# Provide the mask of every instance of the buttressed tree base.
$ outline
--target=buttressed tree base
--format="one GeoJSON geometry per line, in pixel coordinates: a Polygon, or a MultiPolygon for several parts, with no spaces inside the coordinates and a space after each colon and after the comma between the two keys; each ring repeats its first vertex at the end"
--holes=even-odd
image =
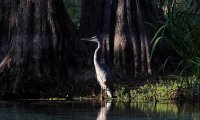
{"type": "Polygon", "coordinates": [[[57,92],[62,90],[64,92],[66,91],[62,89],[71,73],[74,68],[79,66],[77,63],[81,63],[83,57],[84,51],[82,45],[79,41],[78,35],[74,25],[66,11],[64,4],[62,0],[0,0],[0,61],[1,59],[0,68],[1,75],[0,84],[0,96],[4,96],[9,95],[21,97],[51,95],[58,94],[57,92]]]}

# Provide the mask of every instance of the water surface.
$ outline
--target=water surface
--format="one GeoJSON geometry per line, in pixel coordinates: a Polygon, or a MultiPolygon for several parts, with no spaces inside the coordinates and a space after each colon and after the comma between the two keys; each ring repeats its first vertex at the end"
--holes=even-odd
{"type": "Polygon", "coordinates": [[[164,104],[160,103],[156,104],[152,103],[104,103],[102,104],[94,102],[75,102],[55,101],[29,101],[21,102],[0,102],[0,120],[200,120],[200,104],[194,104],[188,103],[176,105],[177,104],[164,104]]]}

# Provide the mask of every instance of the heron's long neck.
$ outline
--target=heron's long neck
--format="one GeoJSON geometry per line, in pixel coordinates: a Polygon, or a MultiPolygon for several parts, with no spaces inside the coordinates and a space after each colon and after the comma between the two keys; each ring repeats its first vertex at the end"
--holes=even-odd
{"type": "Polygon", "coordinates": [[[99,65],[98,58],[98,54],[101,46],[100,42],[96,42],[98,43],[98,46],[96,50],[95,49],[94,58],[94,63],[95,65],[99,65]]]}

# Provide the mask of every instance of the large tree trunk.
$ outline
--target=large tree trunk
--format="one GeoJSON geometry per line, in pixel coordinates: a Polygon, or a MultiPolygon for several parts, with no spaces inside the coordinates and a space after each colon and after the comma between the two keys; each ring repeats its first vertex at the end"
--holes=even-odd
{"type": "Polygon", "coordinates": [[[151,29],[148,25],[148,23],[154,23],[161,21],[162,17],[159,13],[157,8],[153,0],[92,0],[94,1],[86,0],[82,0],[81,26],[80,27],[82,37],[100,36],[103,40],[103,47],[102,51],[103,56],[108,64],[114,69],[114,71],[122,75],[131,75],[135,76],[142,75],[147,75],[147,76],[152,74],[152,68],[150,58],[150,42],[152,38],[152,34],[151,29]]]}
{"type": "Polygon", "coordinates": [[[0,0],[0,60],[2,61],[0,64],[0,73],[1,71],[0,86],[1,96],[9,94],[15,94],[28,97],[36,95],[36,96],[49,95],[54,95],[61,91],[64,85],[66,85],[67,79],[73,72],[74,68],[78,68],[78,64],[82,63],[83,55],[84,51],[82,45],[79,41],[79,38],[76,30],[65,9],[64,4],[62,0],[0,0]]]}

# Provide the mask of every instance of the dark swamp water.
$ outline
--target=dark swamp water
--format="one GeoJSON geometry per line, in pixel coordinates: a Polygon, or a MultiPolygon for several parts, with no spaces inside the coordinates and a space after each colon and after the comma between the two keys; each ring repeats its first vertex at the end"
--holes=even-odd
{"type": "Polygon", "coordinates": [[[200,104],[185,103],[180,105],[172,104],[165,104],[159,103],[155,104],[151,103],[107,103],[103,104],[92,102],[77,102],[55,101],[24,101],[22,102],[0,102],[0,120],[200,120],[200,104]]]}

